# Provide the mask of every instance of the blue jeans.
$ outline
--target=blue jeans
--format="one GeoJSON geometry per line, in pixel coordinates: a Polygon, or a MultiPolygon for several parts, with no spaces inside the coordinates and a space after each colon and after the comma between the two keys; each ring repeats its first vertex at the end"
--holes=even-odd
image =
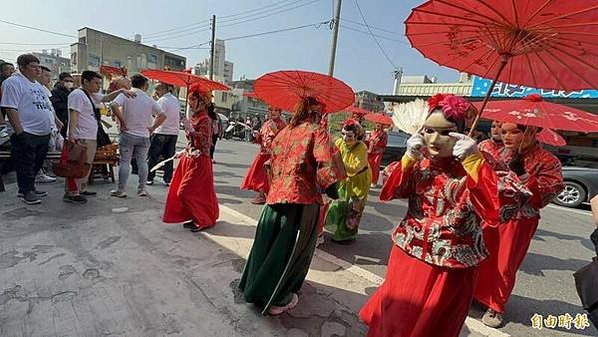
{"type": "Polygon", "coordinates": [[[119,174],[118,191],[125,191],[130,172],[131,161],[134,154],[138,165],[138,176],[139,178],[138,191],[145,190],[148,172],[147,156],[150,144],[150,140],[149,137],[141,137],[123,133],[121,133],[119,143],[120,159],[119,166],[119,174]]]}

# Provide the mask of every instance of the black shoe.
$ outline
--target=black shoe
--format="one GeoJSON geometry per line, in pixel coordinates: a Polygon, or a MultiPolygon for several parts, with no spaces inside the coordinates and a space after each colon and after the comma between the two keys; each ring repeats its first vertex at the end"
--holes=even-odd
{"type": "Polygon", "coordinates": [[[154,184],[154,181],[152,180],[148,180],[145,182],[147,183],[145,184],[150,186],[154,184]]]}
{"type": "MultiPolygon", "coordinates": [[[[39,191],[34,189],[34,190],[31,191],[34,195],[38,197],[38,198],[47,196],[48,194],[47,192],[43,191],[39,191]]],[[[24,194],[21,192],[17,192],[17,197],[22,198],[24,197],[24,194]]]]}
{"type": "Polygon", "coordinates": [[[80,192],[81,197],[82,196],[89,197],[96,196],[97,194],[97,192],[93,191],[84,191],[80,192]]]}
{"type": "Polygon", "coordinates": [[[195,223],[193,221],[190,221],[183,223],[183,227],[189,229],[193,228],[195,227],[195,223]]]}
{"type": "Polygon", "coordinates": [[[63,201],[68,203],[77,204],[85,204],[87,201],[88,200],[84,197],[80,195],[64,195],[63,197],[63,201]]]}
{"type": "Polygon", "coordinates": [[[42,202],[40,198],[33,192],[35,191],[30,191],[26,193],[21,197],[21,199],[22,201],[29,205],[41,204],[42,202]]]}

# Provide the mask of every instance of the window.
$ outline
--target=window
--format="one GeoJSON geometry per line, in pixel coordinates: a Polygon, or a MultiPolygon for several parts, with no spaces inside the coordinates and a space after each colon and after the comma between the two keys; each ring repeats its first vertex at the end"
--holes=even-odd
{"type": "Polygon", "coordinates": [[[157,63],[158,61],[158,56],[154,54],[148,53],[147,56],[147,62],[150,63],[157,63]]]}
{"type": "Polygon", "coordinates": [[[100,64],[100,58],[98,56],[92,55],[90,54],[88,57],[88,64],[89,66],[93,66],[98,67],[100,64]]]}
{"type": "Polygon", "coordinates": [[[227,96],[228,96],[226,92],[223,92],[222,95],[222,102],[225,103],[227,102],[227,96]]]}

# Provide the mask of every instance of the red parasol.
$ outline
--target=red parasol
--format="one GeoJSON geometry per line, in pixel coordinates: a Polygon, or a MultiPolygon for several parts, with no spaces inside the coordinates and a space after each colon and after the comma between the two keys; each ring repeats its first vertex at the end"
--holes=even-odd
{"type": "MultiPolygon", "coordinates": [[[[587,133],[592,132],[598,132],[598,116],[578,109],[571,108],[567,106],[543,101],[541,96],[537,94],[532,94],[521,100],[493,101],[488,102],[487,106],[483,113],[483,117],[488,119],[525,125],[533,126],[555,130],[560,130],[575,131],[587,133]]],[[[475,107],[479,109],[482,103],[474,103],[475,107]]]]}
{"type": "Polygon", "coordinates": [[[544,128],[544,129],[536,134],[536,140],[537,140],[542,143],[553,146],[558,147],[562,147],[566,145],[566,142],[564,138],[554,131],[550,129],[546,128],[544,128]]]}
{"type": "Polygon", "coordinates": [[[100,73],[109,77],[111,77],[114,75],[123,76],[127,76],[127,70],[123,67],[118,67],[106,65],[101,65],[99,69],[100,73]]]}
{"type": "Polygon", "coordinates": [[[366,115],[372,112],[370,111],[359,107],[351,106],[343,110],[346,112],[349,112],[353,114],[354,115],[366,115]]]}
{"type": "MultiPolygon", "coordinates": [[[[536,0],[519,1],[491,0],[431,0],[413,9],[406,21],[406,34],[412,45],[426,57],[442,65],[464,72],[494,79],[482,105],[483,109],[497,81],[524,85],[532,87],[565,90],[590,89],[598,87],[598,44],[594,41],[598,34],[598,0],[576,0],[558,1],[536,0]]],[[[478,122],[476,117],[472,131],[478,122]]]]}
{"type": "Polygon", "coordinates": [[[353,90],[346,84],[340,80],[330,76],[313,72],[293,70],[286,70],[266,74],[257,79],[254,85],[255,94],[262,100],[272,106],[288,111],[294,111],[296,104],[303,98],[311,96],[316,98],[320,102],[324,104],[323,112],[326,113],[341,111],[354,102],[355,96],[353,90]]]}
{"type": "Polygon", "coordinates": [[[151,79],[172,85],[182,87],[189,87],[191,84],[200,83],[203,91],[207,92],[215,90],[221,90],[225,91],[230,89],[229,87],[221,83],[217,82],[198,76],[185,72],[170,71],[166,70],[148,69],[141,71],[141,74],[151,79]]]}
{"type": "Polygon", "coordinates": [[[389,125],[393,125],[393,123],[392,118],[383,113],[369,113],[364,116],[364,120],[365,119],[374,123],[379,124],[389,125]]]}

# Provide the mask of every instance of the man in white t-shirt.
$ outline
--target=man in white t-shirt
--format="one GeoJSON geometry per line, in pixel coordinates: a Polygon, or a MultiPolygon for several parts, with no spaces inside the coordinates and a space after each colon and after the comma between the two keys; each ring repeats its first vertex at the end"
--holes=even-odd
{"type": "MultiPolygon", "coordinates": [[[[67,104],[69,112],[68,131],[68,137],[69,141],[78,143],[86,146],[86,155],[85,162],[92,165],[97,147],[97,140],[99,111],[96,111],[98,103],[111,101],[121,94],[134,97],[135,93],[130,92],[124,89],[120,89],[109,94],[103,95],[99,94],[102,82],[102,78],[97,72],[91,71],[84,71],[81,75],[81,87],[72,91],[68,96],[68,100],[67,104]]],[[[94,196],[98,193],[87,190],[87,182],[90,171],[85,177],[78,179],[68,178],[66,182],[65,191],[63,201],[75,204],[82,204],[87,202],[86,197],[94,196]]]]}
{"type": "MultiPolygon", "coordinates": [[[[151,143],[148,154],[148,165],[151,170],[159,161],[161,155],[163,159],[168,159],[175,155],[177,139],[180,125],[180,114],[181,110],[178,98],[172,95],[173,87],[167,84],[162,83],[155,87],[155,93],[159,98],[157,102],[162,108],[164,112],[165,119],[154,132],[151,138],[151,143]]],[[[173,162],[171,161],[165,164],[163,178],[164,184],[168,186],[172,178],[173,170],[173,162]]],[[[147,182],[148,185],[152,185],[155,174],[154,172],[149,172],[147,182]]],[[[160,122],[159,119],[161,115],[156,116],[156,122],[160,122]]]]}
{"type": "Polygon", "coordinates": [[[117,197],[126,197],[126,186],[130,172],[132,156],[135,156],[138,167],[138,174],[139,180],[137,192],[139,196],[147,196],[146,186],[146,182],[148,175],[148,169],[147,156],[150,143],[150,134],[166,119],[161,106],[148,95],[146,93],[149,86],[149,82],[147,78],[140,74],[136,74],[131,77],[132,92],[136,93],[136,97],[130,98],[120,94],[111,104],[112,110],[121,123],[119,145],[119,151],[120,155],[118,184],[117,189],[111,191],[111,195],[117,197]],[[160,116],[154,121],[152,121],[153,115],[160,116]]]}
{"type": "Polygon", "coordinates": [[[26,204],[41,204],[41,197],[46,196],[46,192],[38,191],[35,186],[35,175],[40,169],[47,154],[51,128],[49,116],[52,111],[52,107],[43,87],[36,80],[40,77],[41,70],[38,58],[30,54],[23,54],[16,59],[20,72],[12,75],[2,83],[2,98],[0,104],[3,114],[8,116],[13,134],[11,138],[11,157],[14,162],[17,175],[18,190],[17,194],[26,204]]]}

